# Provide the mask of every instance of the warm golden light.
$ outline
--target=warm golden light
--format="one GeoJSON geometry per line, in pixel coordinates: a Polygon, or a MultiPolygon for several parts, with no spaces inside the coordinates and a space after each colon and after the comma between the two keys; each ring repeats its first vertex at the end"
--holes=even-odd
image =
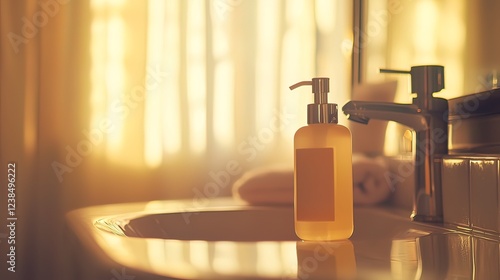
{"type": "Polygon", "coordinates": [[[229,147],[234,144],[234,69],[233,64],[229,61],[224,61],[219,63],[215,67],[214,87],[213,126],[214,137],[217,143],[225,147],[229,147]]]}
{"type": "Polygon", "coordinates": [[[206,48],[205,27],[205,2],[201,0],[193,0],[185,2],[188,6],[187,14],[187,34],[190,34],[186,39],[187,63],[187,93],[189,113],[189,146],[191,151],[198,154],[202,153],[206,150],[207,130],[207,121],[206,94],[207,90],[206,85],[206,77],[205,52],[206,48]]]}
{"type": "Polygon", "coordinates": [[[316,19],[317,26],[319,31],[326,33],[331,32],[335,27],[335,23],[339,20],[335,17],[338,15],[338,6],[336,2],[329,0],[316,0],[316,5],[315,9],[316,19]]]}
{"type": "Polygon", "coordinates": [[[277,97],[274,93],[278,90],[278,65],[268,63],[275,60],[280,56],[279,47],[279,23],[278,19],[275,15],[279,13],[279,7],[280,3],[277,1],[269,1],[261,0],[257,2],[258,16],[257,24],[256,63],[255,73],[256,77],[255,90],[255,95],[256,109],[259,113],[255,115],[256,118],[255,123],[256,125],[255,130],[257,131],[269,125],[269,121],[273,114],[273,110],[277,109],[277,97]]]}
{"type": "MultiPolygon", "coordinates": [[[[162,83],[160,85],[146,89],[144,126],[145,128],[145,163],[152,168],[160,165],[163,157],[162,152],[163,148],[161,139],[162,132],[162,106],[164,102],[162,102],[162,92],[167,89],[162,83]]],[[[151,66],[162,60],[165,49],[163,38],[156,35],[164,33],[164,14],[166,9],[164,1],[152,0],[148,2],[147,47],[147,65],[151,66]]]]}
{"type": "Polygon", "coordinates": [[[205,271],[209,271],[210,267],[209,243],[205,241],[191,241],[189,244],[189,262],[198,270],[205,271]]]}
{"type": "Polygon", "coordinates": [[[238,272],[240,268],[239,257],[238,259],[237,243],[221,241],[221,242],[214,243],[213,268],[214,271],[221,274],[230,274],[238,272]]]}
{"type": "Polygon", "coordinates": [[[106,37],[107,52],[106,56],[107,60],[105,65],[102,65],[105,69],[107,101],[107,112],[106,117],[110,120],[113,125],[113,129],[108,134],[108,142],[109,144],[107,148],[108,156],[113,157],[119,155],[122,147],[123,139],[123,118],[127,117],[124,103],[123,97],[125,90],[124,85],[125,79],[124,50],[125,32],[123,19],[118,16],[113,16],[108,19],[106,37]]]}
{"type": "Polygon", "coordinates": [[[283,271],[281,259],[282,259],[280,248],[279,244],[275,242],[259,242],[256,244],[257,254],[257,259],[256,268],[259,274],[268,275],[279,275],[281,271],[283,271]]]}
{"type": "MultiPolygon", "coordinates": [[[[315,57],[316,51],[316,42],[314,17],[308,16],[313,14],[313,6],[311,1],[292,1],[286,6],[285,13],[285,17],[288,28],[285,32],[281,49],[281,56],[282,58],[280,66],[283,84],[280,85],[281,93],[281,102],[280,107],[289,112],[293,112],[297,116],[290,125],[284,127],[283,136],[286,139],[293,139],[293,136],[298,127],[306,124],[306,112],[307,104],[312,102],[312,94],[306,94],[300,91],[291,93],[288,87],[292,84],[298,81],[311,79],[315,75],[316,63],[315,57]]],[[[312,91],[307,92],[307,89],[303,89],[307,93],[312,91]]]]}
{"type": "Polygon", "coordinates": [[[165,80],[157,81],[152,85],[146,88],[144,128],[145,126],[145,161],[148,166],[153,167],[159,166],[162,162],[163,158],[163,152],[170,154],[178,153],[181,148],[180,102],[179,97],[180,89],[178,79],[179,75],[180,53],[179,32],[180,28],[179,23],[179,1],[171,1],[153,0],[148,2],[148,26],[147,49],[147,63],[148,67],[147,71],[154,71],[154,69],[166,69],[167,76],[165,80]],[[163,37],[158,35],[163,33],[163,37]]]}
{"type": "Polygon", "coordinates": [[[436,61],[438,36],[436,26],[439,26],[438,15],[439,17],[437,3],[431,0],[421,1],[415,3],[416,5],[414,24],[413,44],[422,61],[429,61],[429,63],[436,61]]]}
{"type": "Polygon", "coordinates": [[[121,162],[129,155],[123,152],[124,140],[124,122],[129,116],[131,108],[127,105],[128,93],[125,87],[127,78],[125,64],[126,26],[121,11],[124,1],[120,0],[109,0],[107,1],[91,1],[93,15],[90,44],[91,58],[91,89],[90,100],[91,106],[90,131],[98,131],[107,141],[95,141],[92,150],[103,150],[108,158],[121,162]],[[107,131],[102,131],[103,123],[107,124],[107,131]]]}
{"type": "MultiPolygon", "coordinates": [[[[207,150],[216,152],[223,148],[230,153],[236,147],[249,148],[239,150],[241,156],[254,147],[238,145],[268,127],[275,117],[286,118],[273,133],[269,143],[291,145],[293,134],[298,127],[305,124],[306,106],[313,99],[311,94],[293,94],[287,89],[291,83],[316,76],[319,72],[327,74],[349,72],[332,65],[345,65],[346,50],[350,53],[349,48],[338,49],[335,55],[328,55],[337,37],[332,35],[345,32],[343,28],[337,29],[337,23],[344,15],[331,17],[324,10],[346,9],[327,0],[316,3],[306,0],[291,1],[286,4],[276,1],[243,2],[194,0],[149,0],[147,4],[122,0],[92,0],[91,67],[92,90],[90,100],[91,106],[90,129],[98,128],[106,120],[111,127],[103,136],[102,145],[93,147],[113,163],[157,168],[166,163],[166,159],[195,158],[206,155],[207,150]],[[239,33],[235,25],[248,17],[250,34],[239,33]],[[329,42],[322,55],[318,55],[318,37],[323,36],[322,42],[329,42]],[[137,18],[127,16],[132,12],[137,13],[137,18]],[[340,56],[342,61],[333,62],[340,56]],[[320,69],[331,69],[328,73],[320,69]]],[[[338,74],[334,84],[348,84],[347,74],[338,74]]],[[[347,95],[349,91],[343,90],[341,95],[347,95]]]]}
{"type": "Polygon", "coordinates": [[[223,147],[230,147],[234,145],[235,137],[234,129],[235,125],[234,113],[235,101],[235,68],[234,59],[231,55],[231,37],[229,19],[212,16],[212,37],[211,41],[212,47],[212,54],[214,61],[214,73],[213,96],[213,136],[216,143],[223,147]]]}
{"type": "Polygon", "coordinates": [[[159,240],[149,240],[145,239],[147,249],[146,253],[152,267],[160,267],[165,264],[166,255],[166,251],[164,247],[165,246],[159,246],[158,241],[159,240]]]}
{"type": "MultiPolygon", "coordinates": [[[[466,0],[433,0],[411,1],[392,5],[385,0],[379,1],[370,1],[366,12],[367,16],[365,29],[363,35],[364,44],[361,50],[364,54],[364,82],[370,82],[394,79],[398,80],[398,88],[394,102],[401,103],[412,103],[410,76],[402,75],[379,74],[379,68],[388,68],[409,70],[411,66],[424,65],[444,65],[445,72],[446,87],[434,96],[447,99],[464,94],[465,69],[464,58],[466,46],[465,18],[466,0]]],[[[407,128],[390,121],[387,126],[384,150],[385,155],[398,155],[407,151],[409,147],[404,147],[407,143],[402,145],[403,134],[407,128]]]]}
{"type": "Polygon", "coordinates": [[[104,118],[106,110],[106,93],[104,85],[105,82],[104,67],[101,63],[105,60],[106,56],[105,51],[105,40],[103,40],[106,36],[106,21],[98,17],[97,12],[92,23],[91,28],[92,39],[90,48],[92,61],[91,60],[92,67],[90,72],[91,80],[91,86],[90,103],[92,108],[90,122],[90,127],[98,127],[100,122],[104,118]]]}

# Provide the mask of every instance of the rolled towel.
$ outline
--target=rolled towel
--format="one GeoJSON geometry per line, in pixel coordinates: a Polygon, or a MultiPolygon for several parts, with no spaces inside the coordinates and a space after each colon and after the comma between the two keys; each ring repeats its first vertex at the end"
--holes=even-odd
{"type": "MultiPolygon", "coordinates": [[[[286,205],[293,205],[293,194],[294,176],[293,169],[282,167],[268,167],[264,168],[260,168],[247,172],[233,184],[233,196],[255,205],[273,205],[277,204],[286,205]]],[[[360,155],[353,155],[353,193],[354,203],[358,205],[372,205],[386,201],[392,192],[392,188],[386,179],[387,165],[382,157],[374,158],[370,158],[360,155]]]]}
{"type": "Polygon", "coordinates": [[[392,187],[386,176],[389,170],[386,162],[382,157],[370,158],[363,155],[353,155],[353,193],[354,203],[358,205],[374,205],[386,201],[390,196],[393,191],[392,187]]]}
{"type": "Polygon", "coordinates": [[[274,167],[257,168],[246,173],[234,183],[232,191],[234,196],[252,204],[260,205],[277,204],[293,204],[293,198],[294,174],[293,170],[288,167],[274,167]]]}

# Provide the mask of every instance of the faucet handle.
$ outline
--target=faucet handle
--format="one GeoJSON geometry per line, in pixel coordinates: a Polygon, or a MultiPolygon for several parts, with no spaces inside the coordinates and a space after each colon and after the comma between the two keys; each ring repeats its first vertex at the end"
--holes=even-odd
{"type": "Polygon", "coordinates": [[[412,91],[418,94],[421,93],[432,96],[433,92],[438,92],[444,89],[444,67],[437,65],[425,65],[423,66],[415,66],[411,67],[412,85],[412,91]]]}
{"type": "Polygon", "coordinates": [[[439,65],[424,65],[420,66],[413,66],[410,71],[403,70],[381,69],[380,70],[381,73],[411,74],[411,81],[412,93],[416,93],[417,95],[414,99],[413,103],[417,105],[421,108],[425,108],[430,109],[433,107],[433,93],[441,91],[444,87],[444,67],[439,65]]]}
{"type": "Polygon", "coordinates": [[[411,74],[411,71],[403,70],[387,69],[382,69],[381,67],[380,72],[381,73],[387,73],[404,74],[411,74]]]}

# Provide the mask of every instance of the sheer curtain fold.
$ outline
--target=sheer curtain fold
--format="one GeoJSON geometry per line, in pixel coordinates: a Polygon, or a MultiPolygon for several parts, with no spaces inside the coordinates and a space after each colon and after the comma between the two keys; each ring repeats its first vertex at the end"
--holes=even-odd
{"type": "Polygon", "coordinates": [[[348,95],[350,52],[344,46],[352,40],[350,30],[352,8],[340,1],[232,1],[218,0],[168,1],[152,0],[147,2],[92,1],[93,27],[91,36],[93,84],[91,114],[92,126],[97,126],[102,119],[110,119],[115,130],[107,135],[99,153],[105,155],[97,164],[107,162],[140,170],[166,171],[164,180],[169,186],[169,192],[174,196],[192,196],[192,189],[206,182],[208,172],[224,167],[228,161],[236,160],[243,170],[257,165],[273,163],[286,163],[291,161],[291,141],[294,131],[305,122],[306,105],[312,99],[308,94],[288,92],[288,85],[317,75],[332,76],[332,87],[336,100],[345,101],[348,95]],[[123,99],[124,92],[134,98],[134,85],[126,82],[130,79],[140,81],[141,76],[145,82],[137,102],[129,105],[123,99]],[[136,19],[129,23],[126,9],[145,11],[142,21],[136,19]],[[176,186],[182,179],[174,174],[184,174],[187,167],[199,177],[184,178],[186,187],[176,186]],[[131,37],[139,41],[133,46],[116,42],[129,42],[131,37]],[[280,123],[276,129],[274,123],[277,119],[280,123]]]}

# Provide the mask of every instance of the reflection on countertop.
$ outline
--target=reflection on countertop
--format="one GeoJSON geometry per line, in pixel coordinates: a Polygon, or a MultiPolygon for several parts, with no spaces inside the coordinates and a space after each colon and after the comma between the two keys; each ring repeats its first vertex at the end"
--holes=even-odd
{"type": "Polygon", "coordinates": [[[416,238],[412,237],[405,239],[394,239],[391,254],[391,265],[392,275],[394,279],[500,279],[499,264],[499,244],[498,240],[494,240],[483,237],[471,236],[463,233],[451,232],[440,234],[430,234],[422,236],[416,238]]]}
{"type": "Polygon", "coordinates": [[[499,241],[491,236],[475,236],[438,225],[410,222],[408,212],[388,207],[355,208],[355,232],[349,240],[326,242],[306,242],[298,240],[293,232],[293,209],[289,207],[250,206],[229,199],[218,199],[194,207],[192,201],[158,201],[142,203],[96,206],[73,211],[68,214],[67,219],[73,230],[93,255],[100,258],[104,262],[118,264],[133,271],[148,272],[153,280],[159,277],[179,279],[499,279],[499,241]],[[177,238],[188,236],[193,238],[177,238]]]}

